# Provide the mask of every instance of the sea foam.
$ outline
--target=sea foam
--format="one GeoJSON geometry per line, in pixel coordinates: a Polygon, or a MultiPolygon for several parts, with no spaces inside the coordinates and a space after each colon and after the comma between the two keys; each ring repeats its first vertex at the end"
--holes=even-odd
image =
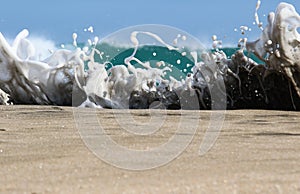
{"type": "MultiPolygon", "coordinates": [[[[300,108],[299,61],[299,46],[300,40],[298,30],[300,23],[300,18],[292,5],[280,3],[275,13],[270,13],[267,26],[263,29],[261,38],[251,43],[245,38],[240,41],[241,47],[233,56],[228,56],[221,50],[222,42],[213,36],[215,50],[211,52],[203,47],[195,38],[185,32],[169,27],[158,25],[145,25],[124,29],[102,41],[121,45],[131,45],[126,49],[131,53],[119,64],[112,64],[111,60],[99,62],[94,58],[114,58],[97,46],[100,40],[96,37],[94,43],[82,48],[78,47],[77,40],[77,34],[73,34],[73,49],[54,49],[46,59],[42,51],[33,44],[40,40],[33,41],[28,38],[29,32],[25,29],[18,34],[12,44],[8,43],[2,34],[0,34],[0,83],[0,88],[9,95],[10,101],[16,104],[47,104],[105,108],[146,108],[155,107],[173,109],[211,109],[224,108],[224,104],[229,108],[260,108],[283,109],[296,109],[300,108]],[[158,59],[161,53],[153,51],[151,61],[143,61],[138,56],[138,50],[148,45],[152,48],[161,48],[173,62],[166,63],[162,58],[158,59]],[[259,64],[244,54],[244,48],[257,55],[266,64],[259,64]],[[183,64],[182,59],[177,57],[179,55],[191,63],[183,64]],[[281,79],[280,84],[271,84],[281,79]],[[278,105],[278,100],[287,102],[278,105]],[[187,67],[192,67],[189,72],[187,67]]],[[[262,29],[261,21],[256,17],[256,24],[262,29]]],[[[256,9],[256,14],[260,5],[259,0],[256,9]]],[[[53,45],[49,42],[48,46],[52,49],[53,45]]],[[[117,49],[117,56],[121,51],[117,49]]]]}

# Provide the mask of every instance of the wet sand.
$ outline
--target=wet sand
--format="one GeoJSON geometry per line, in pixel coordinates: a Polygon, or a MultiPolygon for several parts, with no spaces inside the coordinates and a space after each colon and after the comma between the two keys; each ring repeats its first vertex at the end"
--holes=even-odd
{"type": "MultiPolygon", "coordinates": [[[[128,111],[122,110],[99,110],[97,114],[100,121],[106,126],[109,133],[115,141],[126,146],[134,148],[158,145],[168,140],[174,131],[173,126],[181,118],[191,119],[191,125],[195,125],[194,116],[200,115],[198,130],[189,146],[179,157],[164,166],[144,171],[133,171],[116,168],[104,162],[94,155],[85,145],[75,125],[72,107],[36,106],[0,106],[0,193],[252,193],[300,193],[300,112],[252,110],[246,110],[226,111],[225,121],[220,134],[212,149],[203,156],[198,155],[200,145],[210,118],[210,111],[185,111],[183,115],[175,111],[169,111],[161,113],[168,115],[160,132],[147,138],[139,138],[123,132],[118,122],[114,120],[115,114],[129,116],[128,111]]],[[[148,120],[149,110],[131,111],[135,121],[148,120]]]]}

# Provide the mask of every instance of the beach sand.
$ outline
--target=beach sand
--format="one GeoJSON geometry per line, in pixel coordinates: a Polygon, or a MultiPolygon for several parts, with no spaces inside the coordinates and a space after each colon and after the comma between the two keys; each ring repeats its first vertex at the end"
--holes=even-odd
{"type": "MultiPolygon", "coordinates": [[[[0,106],[0,193],[252,193],[300,193],[300,112],[253,110],[242,110],[226,111],[225,120],[220,134],[212,149],[203,156],[198,156],[199,148],[210,118],[210,111],[185,111],[183,115],[175,111],[162,111],[162,114],[167,114],[162,130],[156,135],[141,138],[124,133],[119,123],[113,120],[116,114],[129,116],[128,110],[98,110],[97,114],[101,123],[106,126],[114,140],[120,144],[134,148],[158,145],[168,140],[174,131],[173,126],[180,118],[185,117],[191,120],[191,126],[198,122],[192,120],[194,115],[200,115],[198,130],[191,143],[184,152],[171,162],[163,166],[149,170],[141,171],[134,171],[121,169],[104,162],[92,153],[84,143],[75,125],[73,107],[37,106],[0,106]]],[[[136,110],[131,112],[136,121],[148,120],[149,110],[136,110]]]]}

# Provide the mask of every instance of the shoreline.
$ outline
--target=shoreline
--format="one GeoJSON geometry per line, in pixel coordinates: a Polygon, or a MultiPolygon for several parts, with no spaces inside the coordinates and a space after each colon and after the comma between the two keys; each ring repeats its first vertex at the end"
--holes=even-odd
{"type": "MultiPolygon", "coordinates": [[[[172,128],[177,121],[183,118],[189,118],[191,126],[196,123],[193,119],[196,113],[200,114],[199,125],[192,141],[183,153],[169,163],[160,167],[143,171],[134,171],[117,168],[104,162],[93,154],[84,143],[75,125],[73,107],[17,105],[0,106],[0,163],[1,167],[0,174],[0,193],[84,193],[88,192],[95,193],[155,193],[159,192],[168,193],[221,193],[295,193],[300,191],[300,153],[298,149],[300,145],[299,119],[300,113],[287,111],[253,110],[227,110],[225,114],[225,120],[220,133],[212,149],[202,156],[198,155],[199,148],[209,122],[211,111],[184,111],[184,114],[174,114],[179,111],[167,111],[168,116],[164,122],[161,132],[148,138],[135,138],[123,132],[118,122],[114,122],[114,117],[119,114],[125,117],[130,114],[124,110],[98,110],[97,115],[105,127],[110,125],[109,131],[113,139],[120,144],[134,148],[159,145],[167,140],[172,134],[172,128]]],[[[132,114],[135,120],[141,122],[148,122],[149,110],[132,110],[132,114]]],[[[162,115],[167,112],[154,110],[162,115]]]]}

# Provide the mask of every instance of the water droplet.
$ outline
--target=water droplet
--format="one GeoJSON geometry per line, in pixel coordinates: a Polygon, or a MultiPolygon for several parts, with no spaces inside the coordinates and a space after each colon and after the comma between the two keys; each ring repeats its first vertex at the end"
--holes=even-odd
{"type": "Polygon", "coordinates": [[[267,43],[268,45],[272,45],[273,41],[272,43],[272,40],[268,40],[267,43]]]}
{"type": "Polygon", "coordinates": [[[92,33],[94,32],[93,26],[90,26],[87,30],[92,33]]]}

